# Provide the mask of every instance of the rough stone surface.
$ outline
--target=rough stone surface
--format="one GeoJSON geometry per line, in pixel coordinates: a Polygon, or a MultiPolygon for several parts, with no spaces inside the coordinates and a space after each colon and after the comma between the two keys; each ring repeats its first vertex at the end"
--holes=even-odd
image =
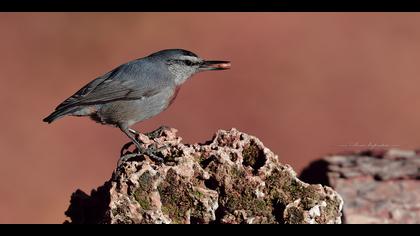
{"type": "Polygon", "coordinates": [[[303,171],[301,177],[304,181],[321,183],[332,187],[344,198],[343,223],[420,223],[420,156],[414,151],[410,151],[394,149],[387,150],[374,150],[342,155],[336,155],[327,157],[319,161],[313,163],[303,171]]]}
{"type": "Polygon", "coordinates": [[[280,163],[277,156],[268,149],[256,138],[233,129],[229,131],[219,130],[211,141],[201,144],[183,144],[175,129],[163,128],[142,138],[144,149],[153,150],[155,155],[163,158],[163,163],[155,163],[146,155],[129,158],[119,163],[111,179],[102,186],[92,192],[90,196],[79,190],[72,195],[71,204],[65,214],[71,218],[67,223],[163,223],[167,224],[178,223],[204,224],[211,223],[253,224],[264,223],[341,223],[342,198],[329,187],[325,187],[318,184],[310,185],[299,180],[291,167],[280,163]]]}

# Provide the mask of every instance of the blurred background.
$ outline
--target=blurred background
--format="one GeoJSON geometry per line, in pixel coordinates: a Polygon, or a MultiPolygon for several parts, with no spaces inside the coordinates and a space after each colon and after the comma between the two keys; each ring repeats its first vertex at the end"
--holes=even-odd
{"type": "Polygon", "coordinates": [[[120,13],[0,13],[0,98],[2,102],[0,140],[0,223],[62,223],[65,219],[64,212],[68,206],[71,193],[79,188],[88,193],[109,179],[116,165],[120,149],[128,140],[118,129],[99,125],[86,118],[67,117],[49,125],[42,121],[57,105],[91,80],[126,62],[165,48],[182,48],[190,50],[204,58],[232,61],[232,70],[200,73],[183,86],[176,101],[167,111],[133,127],[146,133],[164,125],[177,128],[186,143],[205,142],[219,129],[235,128],[260,138],[266,146],[279,155],[282,162],[290,164],[298,172],[312,161],[328,154],[356,149],[364,145],[373,144],[412,149],[420,147],[420,110],[418,106],[420,99],[420,14],[376,13],[120,13]]]}

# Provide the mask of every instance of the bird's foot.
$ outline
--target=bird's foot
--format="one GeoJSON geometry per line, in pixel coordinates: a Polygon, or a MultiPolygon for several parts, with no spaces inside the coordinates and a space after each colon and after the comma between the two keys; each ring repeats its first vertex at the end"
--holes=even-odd
{"type": "Polygon", "coordinates": [[[137,133],[136,136],[136,141],[140,141],[140,142],[136,144],[134,141],[126,143],[121,149],[120,154],[120,156],[124,156],[124,155],[132,153],[132,152],[129,151],[129,148],[133,145],[138,149],[144,149],[140,147],[140,144],[147,144],[151,143],[151,141],[146,135],[137,133]]]}
{"type": "Polygon", "coordinates": [[[163,158],[156,155],[155,153],[161,149],[156,149],[155,147],[151,147],[139,153],[140,155],[144,155],[144,154],[148,156],[149,158],[158,163],[159,163],[159,164],[164,162],[164,159],[163,158]]]}
{"type": "Polygon", "coordinates": [[[166,126],[162,126],[157,129],[153,131],[146,134],[149,137],[147,138],[153,139],[157,138],[163,135],[164,131],[170,127],[166,126]]]}
{"type": "Polygon", "coordinates": [[[123,163],[128,161],[133,158],[138,157],[142,156],[141,155],[141,153],[127,153],[123,155],[122,154],[118,161],[117,166],[119,166],[123,163]]]}
{"type": "Polygon", "coordinates": [[[148,136],[136,131],[133,129],[128,129],[129,131],[130,132],[135,135],[135,139],[139,141],[144,144],[150,143],[150,138],[148,136]]]}
{"type": "MultiPolygon", "coordinates": [[[[155,145],[152,146],[147,148],[148,149],[140,148],[141,149],[137,148],[136,149],[134,152],[127,152],[123,154],[122,153],[118,163],[118,166],[124,162],[125,162],[133,158],[138,157],[145,155],[146,155],[152,160],[158,163],[163,163],[164,161],[164,159],[156,154],[156,153],[165,149],[167,147],[162,147],[158,148],[157,149],[155,145]]],[[[125,144],[129,146],[133,143],[131,143],[125,144]]]]}
{"type": "Polygon", "coordinates": [[[151,141],[149,137],[147,135],[139,133],[140,134],[136,135],[136,139],[142,143],[145,144],[151,143],[151,141]]]}

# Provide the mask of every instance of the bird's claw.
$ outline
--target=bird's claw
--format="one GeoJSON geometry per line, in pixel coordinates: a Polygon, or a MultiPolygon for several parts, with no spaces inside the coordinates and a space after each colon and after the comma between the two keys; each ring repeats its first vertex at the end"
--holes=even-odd
{"type": "Polygon", "coordinates": [[[157,150],[154,148],[154,150],[146,149],[148,150],[146,150],[142,153],[140,154],[145,154],[154,161],[159,163],[163,163],[164,161],[164,159],[163,158],[158,156],[155,154],[153,153],[157,150]]]}
{"type": "Polygon", "coordinates": [[[153,131],[146,134],[150,139],[154,139],[158,137],[162,136],[162,135],[164,131],[165,130],[170,128],[167,126],[162,126],[157,129],[153,131]]]}
{"type": "MultiPolygon", "coordinates": [[[[122,153],[118,163],[118,166],[122,163],[127,161],[132,158],[144,155],[146,155],[155,162],[161,163],[165,162],[163,158],[156,155],[155,153],[159,151],[164,149],[166,147],[157,148],[154,146],[153,146],[146,149],[142,149],[136,148],[136,152],[132,153],[131,152],[123,154],[122,153]]],[[[128,145],[128,147],[133,143],[129,143],[124,146],[128,145]]]]}

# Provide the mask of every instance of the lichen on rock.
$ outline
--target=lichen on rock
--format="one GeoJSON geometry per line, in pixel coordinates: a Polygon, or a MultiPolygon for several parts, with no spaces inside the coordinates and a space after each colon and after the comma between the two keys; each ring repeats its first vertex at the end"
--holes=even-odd
{"type": "Polygon", "coordinates": [[[148,135],[150,140],[142,144],[145,149],[154,150],[155,155],[164,159],[163,163],[155,163],[146,155],[136,156],[120,162],[110,180],[91,195],[81,194],[79,189],[72,197],[71,204],[66,214],[70,219],[69,223],[156,223],[175,224],[244,223],[248,224],[267,223],[341,223],[341,211],[343,202],[340,196],[330,188],[319,184],[311,185],[300,181],[293,170],[289,165],[280,163],[277,156],[264,146],[258,138],[242,133],[235,129],[229,131],[219,130],[211,141],[201,144],[183,144],[180,137],[176,136],[177,130],[165,127],[148,135]]]}

